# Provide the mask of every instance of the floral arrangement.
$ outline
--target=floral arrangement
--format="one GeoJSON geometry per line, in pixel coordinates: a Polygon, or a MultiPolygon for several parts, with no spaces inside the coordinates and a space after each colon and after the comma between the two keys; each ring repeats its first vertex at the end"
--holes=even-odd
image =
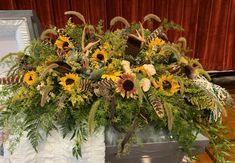
{"type": "Polygon", "coordinates": [[[9,148],[13,151],[23,132],[27,132],[27,136],[35,150],[42,139],[42,132],[48,136],[53,129],[60,129],[64,136],[72,134],[71,141],[74,141],[73,155],[78,156],[81,151],[81,144],[86,141],[87,136],[95,132],[100,126],[111,127],[117,132],[124,134],[119,146],[119,154],[123,153],[127,143],[135,143],[135,134],[147,125],[151,125],[156,129],[166,129],[170,139],[179,141],[180,148],[190,156],[197,133],[202,133],[210,139],[210,146],[214,153],[217,160],[222,162],[232,146],[224,134],[221,114],[226,115],[226,109],[233,105],[232,99],[226,90],[210,82],[210,77],[197,60],[187,57],[186,53],[190,51],[185,38],[181,37],[175,42],[169,42],[166,33],[169,29],[182,30],[180,26],[171,21],[163,20],[151,13],[145,16],[143,22],[131,24],[122,17],[114,17],[110,23],[111,29],[104,32],[102,21],[96,26],[88,24],[80,13],[72,11],[64,13],[77,16],[83,23],[82,25],[75,24],[69,19],[66,26],[60,29],[55,27],[44,31],[39,39],[35,40],[22,52],[9,54],[1,59],[1,64],[12,65],[5,78],[0,79],[2,86],[1,93],[1,108],[0,123],[3,128],[9,130],[11,137],[9,148]],[[152,32],[144,28],[143,23],[151,19],[160,22],[160,26],[152,32]],[[122,22],[126,27],[114,30],[114,25],[118,22],[122,22]]]}

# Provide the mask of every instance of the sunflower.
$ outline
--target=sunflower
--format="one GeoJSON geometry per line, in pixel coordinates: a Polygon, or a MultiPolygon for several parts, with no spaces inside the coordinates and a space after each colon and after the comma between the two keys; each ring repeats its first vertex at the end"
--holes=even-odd
{"type": "Polygon", "coordinates": [[[36,72],[34,71],[28,71],[24,76],[23,81],[27,83],[28,85],[32,85],[36,83],[38,77],[37,76],[36,72]]]}
{"type": "Polygon", "coordinates": [[[178,91],[180,86],[179,85],[177,81],[176,81],[172,75],[167,76],[165,75],[164,75],[160,77],[158,83],[157,81],[160,90],[162,91],[164,95],[169,96],[171,96],[178,91]]]}
{"type": "Polygon", "coordinates": [[[160,46],[166,43],[165,42],[165,41],[157,37],[156,38],[152,40],[149,44],[149,49],[152,50],[156,47],[160,46]]]}
{"type": "Polygon", "coordinates": [[[119,71],[115,71],[117,72],[109,72],[105,73],[100,77],[103,78],[114,81],[115,83],[116,81],[117,80],[120,75],[121,77],[121,72],[119,71]]]}
{"type": "Polygon", "coordinates": [[[108,55],[106,51],[104,50],[96,49],[92,56],[92,60],[95,61],[97,69],[99,67],[99,63],[102,62],[102,63],[106,63],[108,59],[108,55]]]}
{"type": "Polygon", "coordinates": [[[134,68],[134,72],[138,73],[142,73],[142,74],[147,76],[147,74],[143,66],[139,66],[139,67],[134,68]]]}
{"type": "Polygon", "coordinates": [[[67,55],[71,53],[71,50],[69,49],[74,48],[74,46],[72,42],[70,41],[68,37],[63,36],[59,36],[55,43],[55,44],[57,48],[68,52],[65,54],[67,55]]]}
{"type": "Polygon", "coordinates": [[[153,65],[151,64],[145,64],[142,66],[136,67],[134,70],[134,72],[141,73],[146,76],[152,76],[156,74],[156,71],[153,65]]]}
{"type": "Polygon", "coordinates": [[[71,92],[73,87],[74,87],[75,83],[77,83],[80,78],[77,74],[74,74],[70,73],[68,74],[67,74],[63,77],[60,78],[60,83],[63,87],[65,91],[66,90],[70,92],[71,92]]]}
{"type": "Polygon", "coordinates": [[[137,90],[134,83],[135,77],[133,74],[129,74],[125,73],[124,75],[123,73],[117,81],[117,85],[116,92],[119,92],[120,93],[122,97],[127,97],[127,98],[131,97],[133,98],[135,93],[137,93],[137,90]]]}

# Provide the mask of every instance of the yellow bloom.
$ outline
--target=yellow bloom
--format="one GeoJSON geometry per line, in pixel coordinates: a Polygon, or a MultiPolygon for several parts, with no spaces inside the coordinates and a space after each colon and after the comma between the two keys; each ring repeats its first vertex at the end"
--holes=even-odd
{"type": "Polygon", "coordinates": [[[165,75],[164,75],[160,77],[158,82],[157,83],[159,87],[159,88],[163,93],[163,94],[167,96],[171,96],[175,94],[174,93],[178,92],[178,91],[180,87],[178,83],[174,78],[172,75],[167,76],[165,75]]]}
{"type": "Polygon", "coordinates": [[[119,71],[114,72],[104,73],[101,77],[101,78],[105,78],[109,80],[111,80],[115,82],[116,82],[117,79],[120,75],[121,77],[121,72],[119,71]]]}
{"type": "Polygon", "coordinates": [[[130,98],[128,97],[134,98],[134,94],[137,93],[137,88],[136,88],[134,83],[135,77],[133,74],[129,74],[125,73],[120,76],[117,81],[117,85],[116,92],[120,93],[123,98],[125,97],[130,98]]]}
{"type": "Polygon", "coordinates": [[[165,41],[157,37],[156,38],[152,40],[149,44],[149,49],[151,49],[151,50],[156,46],[160,46],[166,43],[165,42],[165,41]]]}
{"type": "Polygon", "coordinates": [[[99,66],[99,63],[102,62],[102,63],[106,63],[108,59],[108,55],[106,51],[104,50],[96,49],[92,56],[92,62],[93,60],[96,64],[96,68],[100,67],[99,66]]]}
{"type": "Polygon", "coordinates": [[[143,75],[147,76],[147,72],[146,72],[144,67],[143,66],[139,66],[139,67],[134,68],[134,72],[138,73],[142,73],[143,75]]]}
{"type": "Polygon", "coordinates": [[[68,55],[72,52],[71,49],[72,48],[74,48],[74,46],[72,42],[66,37],[64,36],[58,36],[60,37],[56,40],[55,44],[57,48],[62,50],[65,51],[65,54],[68,55]]]}
{"type": "Polygon", "coordinates": [[[60,82],[59,85],[60,83],[63,87],[65,91],[66,90],[70,92],[71,92],[73,87],[74,87],[77,82],[78,84],[78,80],[81,78],[76,74],[68,73],[70,74],[66,74],[66,76],[60,78],[60,82]]]}
{"type": "Polygon", "coordinates": [[[60,37],[56,40],[55,44],[57,47],[58,48],[64,50],[67,48],[73,48],[74,46],[72,42],[67,38],[69,37],[62,36],[58,36],[60,37]]]}
{"type": "Polygon", "coordinates": [[[37,76],[36,72],[34,71],[28,71],[24,76],[23,81],[24,79],[24,83],[25,81],[28,85],[32,85],[36,83],[38,77],[37,76]]]}

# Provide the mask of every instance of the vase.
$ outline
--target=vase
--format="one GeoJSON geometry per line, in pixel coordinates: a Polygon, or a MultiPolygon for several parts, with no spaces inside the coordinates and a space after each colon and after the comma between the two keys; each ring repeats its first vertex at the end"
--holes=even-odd
{"type": "MultiPolygon", "coordinates": [[[[179,150],[179,146],[177,141],[170,141],[166,142],[162,141],[164,142],[156,142],[137,144],[133,145],[130,150],[130,151],[131,152],[124,156],[120,156],[120,157],[116,155],[117,151],[117,146],[106,146],[105,162],[108,163],[182,163],[182,160],[185,154],[179,150]]],[[[205,148],[208,144],[208,139],[202,135],[198,135],[198,136],[194,145],[195,150],[192,151],[192,154],[195,155],[205,152],[205,148]]]]}

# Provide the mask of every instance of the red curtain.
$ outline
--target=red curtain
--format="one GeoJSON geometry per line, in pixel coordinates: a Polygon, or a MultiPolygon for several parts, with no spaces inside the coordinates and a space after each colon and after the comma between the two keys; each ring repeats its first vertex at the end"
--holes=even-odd
{"type": "MultiPolygon", "coordinates": [[[[0,9],[2,10],[35,9],[43,27],[46,28],[52,25],[62,27],[66,22],[68,17],[64,16],[64,12],[70,10],[74,10],[83,14],[88,22],[95,25],[101,19],[103,19],[105,28],[109,28],[109,23],[112,18],[116,16],[122,16],[131,22],[137,22],[143,19],[146,14],[153,13],[157,15],[161,18],[166,18],[182,25],[185,31],[181,32],[169,31],[168,36],[172,42],[180,36],[183,36],[187,38],[189,47],[194,51],[188,55],[191,57],[198,58],[206,70],[222,70],[235,69],[235,0],[0,0],[0,9]]],[[[79,20],[73,20],[76,22],[79,20]]]]}

